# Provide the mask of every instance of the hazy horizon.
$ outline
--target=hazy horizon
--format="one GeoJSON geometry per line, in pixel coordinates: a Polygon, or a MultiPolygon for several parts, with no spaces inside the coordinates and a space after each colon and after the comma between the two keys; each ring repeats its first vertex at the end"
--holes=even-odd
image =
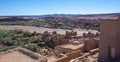
{"type": "Polygon", "coordinates": [[[117,13],[97,13],[85,14],[47,14],[35,15],[0,15],[1,16],[40,16],[53,15],[91,15],[104,14],[115,14],[120,13],[120,12],[115,12],[117,13]]]}

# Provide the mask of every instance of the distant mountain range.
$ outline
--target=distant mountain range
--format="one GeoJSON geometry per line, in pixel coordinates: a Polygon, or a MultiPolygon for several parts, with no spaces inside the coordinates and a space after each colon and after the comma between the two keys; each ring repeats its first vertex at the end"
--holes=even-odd
{"type": "Polygon", "coordinates": [[[72,16],[83,15],[81,14],[49,14],[45,15],[41,15],[41,16],[45,17],[48,16],[46,17],[53,16],[58,16],[67,17],[72,16]]]}
{"type": "MultiPolygon", "coordinates": [[[[118,17],[119,14],[120,16],[120,13],[109,13],[107,14],[50,14],[44,15],[32,16],[36,18],[36,17],[40,18],[47,17],[64,17],[73,18],[86,19],[94,19],[98,18],[96,19],[100,18],[104,19],[113,18],[113,19],[118,17]]],[[[31,16],[30,15],[30,17],[31,17],[31,16]]]]}
{"type": "Polygon", "coordinates": [[[40,15],[25,15],[21,16],[23,15],[19,16],[0,16],[0,19],[7,18],[15,17],[22,18],[38,18],[51,17],[65,17],[75,19],[73,18],[82,19],[98,19],[99,18],[106,19],[111,18],[109,19],[113,18],[112,19],[116,18],[114,19],[118,18],[118,15],[120,15],[120,13],[109,13],[107,14],[54,14],[40,15]]]}
{"type": "Polygon", "coordinates": [[[53,14],[43,15],[40,16],[44,17],[55,16],[68,17],[74,16],[81,17],[88,17],[101,16],[113,16],[120,15],[120,13],[108,13],[104,14],[53,14]]]}

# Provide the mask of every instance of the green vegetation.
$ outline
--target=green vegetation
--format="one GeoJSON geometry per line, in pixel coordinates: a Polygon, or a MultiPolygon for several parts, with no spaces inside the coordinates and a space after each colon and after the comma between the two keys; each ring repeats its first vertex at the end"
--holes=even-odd
{"type": "Polygon", "coordinates": [[[53,46],[52,42],[53,44],[51,37],[48,36],[44,38],[46,39],[44,40],[47,47],[49,47],[53,46]]]}
{"type": "Polygon", "coordinates": [[[6,21],[2,22],[4,21],[0,22],[0,25],[17,25],[30,26],[43,27],[50,27],[51,25],[51,23],[47,21],[9,21],[11,22],[6,21]]]}
{"type": "Polygon", "coordinates": [[[11,22],[7,21],[2,21],[1,20],[0,25],[17,25],[30,26],[42,27],[55,28],[69,29],[72,29],[72,26],[68,24],[63,24],[65,23],[62,24],[56,23],[49,21],[9,21],[11,22]]]}
{"type": "Polygon", "coordinates": [[[8,47],[0,48],[0,52],[7,51],[7,50],[15,48],[17,46],[10,46],[12,47],[8,47]]]}
{"type": "Polygon", "coordinates": [[[96,30],[100,31],[100,24],[91,24],[87,23],[83,26],[85,26],[85,28],[89,29],[96,30]]]}
{"type": "Polygon", "coordinates": [[[41,39],[41,34],[34,32],[33,33],[25,32],[21,30],[0,30],[0,52],[3,51],[10,50],[8,49],[14,48],[20,46],[28,49],[34,51],[37,49],[35,48],[39,48],[39,47],[36,42],[39,41],[40,37],[41,39]]]}
{"type": "Polygon", "coordinates": [[[37,48],[41,48],[36,44],[30,43],[26,44],[23,46],[23,47],[32,51],[36,52],[37,48]]]}
{"type": "Polygon", "coordinates": [[[69,24],[63,24],[65,23],[59,24],[60,23],[56,23],[52,24],[53,26],[51,27],[55,28],[68,29],[73,29],[73,26],[69,24]]]}
{"type": "Polygon", "coordinates": [[[100,25],[92,25],[91,24],[90,29],[95,30],[101,31],[100,30],[100,25]]]}

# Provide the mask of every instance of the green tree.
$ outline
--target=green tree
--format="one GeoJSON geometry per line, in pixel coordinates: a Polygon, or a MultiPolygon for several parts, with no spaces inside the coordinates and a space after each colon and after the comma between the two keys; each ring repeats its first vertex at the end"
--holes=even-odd
{"type": "Polygon", "coordinates": [[[30,44],[25,44],[23,47],[30,50],[35,52],[37,48],[39,48],[36,44],[28,43],[30,44]]]}

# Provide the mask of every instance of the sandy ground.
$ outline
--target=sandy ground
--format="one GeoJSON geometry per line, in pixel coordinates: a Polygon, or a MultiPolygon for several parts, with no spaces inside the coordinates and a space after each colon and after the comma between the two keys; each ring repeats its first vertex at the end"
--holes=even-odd
{"type": "Polygon", "coordinates": [[[15,51],[8,53],[1,56],[0,57],[0,62],[37,62],[37,60],[30,58],[32,57],[27,56],[22,53],[18,51],[15,51]]]}
{"type": "MultiPolygon", "coordinates": [[[[8,26],[2,25],[0,25],[0,29],[9,30],[20,29],[26,31],[32,32],[36,31],[38,33],[44,33],[42,32],[46,31],[50,32],[57,31],[58,34],[66,35],[65,34],[66,31],[70,31],[72,30],[62,29],[56,29],[50,28],[36,27],[30,26],[26,26],[12,25],[8,26]]],[[[79,37],[80,35],[81,37],[82,33],[87,33],[88,31],[84,29],[75,29],[75,32],[76,30],[79,37]]],[[[91,32],[96,33],[98,31],[91,30],[91,32]]]]}

